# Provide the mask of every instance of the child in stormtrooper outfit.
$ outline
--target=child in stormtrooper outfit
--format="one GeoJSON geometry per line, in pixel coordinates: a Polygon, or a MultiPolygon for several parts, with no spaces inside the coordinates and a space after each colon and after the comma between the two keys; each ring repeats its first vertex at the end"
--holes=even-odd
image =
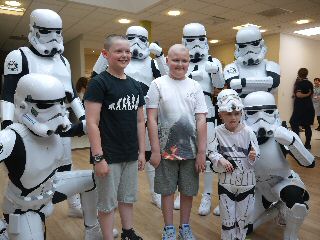
{"type": "Polygon", "coordinates": [[[217,101],[218,99],[219,114],[224,124],[220,125],[215,128],[215,137],[213,142],[208,143],[208,154],[212,164],[212,169],[219,174],[219,183],[218,187],[219,203],[222,225],[221,234],[221,240],[244,240],[248,229],[252,226],[251,215],[254,205],[254,191],[256,182],[253,165],[260,155],[259,150],[258,143],[254,133],[249,127],[240,122],[243,105],[237,93],[231,89],[225,89],[218,94],[217,101]]]}

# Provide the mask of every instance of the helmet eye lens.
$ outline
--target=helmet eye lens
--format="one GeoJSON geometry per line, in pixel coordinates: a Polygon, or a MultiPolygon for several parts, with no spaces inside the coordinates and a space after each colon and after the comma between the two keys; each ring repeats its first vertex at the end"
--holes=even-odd
{"type": "Polygon", "coordinates": [[[252,115],[258,112],[259,111],[250,110],[248,111],[246,111],[247,116],[248,115],[252,115]]]}
{"type": "Polygon", "coordinates": [[[36,105],[38,109],[47,109],[53,106],[55,104],[43,103],[37,103],[36,105]]]}
{"type": "Polygon", "coordinates": [[[199,41],[205,41],[205,39],[206,38],[203,37],[199,38],[199,41]]]}
{"type": "Polygon", "coordinates": [[[43,28],[41,29],[39,29],[39,33],[42,34],[47,34],[51,33],[51,31],[43,28]]]}
{"type": "Polygon", "coordinates": [[[144,44],[147,40],[147,39],[143,37],[139,37],[140,41],[144,42],[144,44]]]}
{"type": "Polygon", "coordinates": [[[238,47],[240,48],[244,48],[248,45],[244,44],[238,44],[238,47]]]}
{"type": "Polygon", "coordinates": [[[57,30],[56,33],[57,34],[61,34],[61,30],[57,30]]]}
{"type": "Polygon", "coordinates": [[[260,44],[260,40],[258,40],[253,42],[252,41],[251,45],[256,46],[258,46],[260,44]]]}
{"type": "Polygon", "coordinates": [[[274,112],[274,110],[265,110],[265,112],[269,114],[273,114],[274,112]]]}
{"type": "Polygon", "coordinates": [[[196,39],[191,38],[193,39],[186,39],[187,42],[192,42],[196,39]]]}
{"type": "Polygon", "coordinates": [[[127,38],[128,40],[132,40],[136,37],[132,36],[128,36],[127,38]]]}

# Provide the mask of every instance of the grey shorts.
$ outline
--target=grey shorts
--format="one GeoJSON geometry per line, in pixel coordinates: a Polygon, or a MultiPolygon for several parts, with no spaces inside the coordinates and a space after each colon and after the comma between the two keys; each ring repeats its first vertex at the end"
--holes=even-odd
{"type": "Polygon", "coordinates": [[[129,203],[133,203],[137,201],[137,193],[138,171],[138,161],[131,161],[129,162],[117,163],[109,164],[110,171],[107,176],[103,177],[97,177],[95,174],[95,179],[97,187],[97,191],[98,199],[97,207],[98,211],[107,212],[107,213],[113,211],[118,206],[118,202],[129,203]]]}
{"type": "Polygon", "coordinates": [[[195,166],[195,159],[183,160],[171,160],[161,159],[159,166],[155,170],[155,192],[162,195],[169,195],[174,194],[178,186],[178,191],[187,196],[196,196],[198,192],[199,186],[199,175],[196,171],[195,166]]]}

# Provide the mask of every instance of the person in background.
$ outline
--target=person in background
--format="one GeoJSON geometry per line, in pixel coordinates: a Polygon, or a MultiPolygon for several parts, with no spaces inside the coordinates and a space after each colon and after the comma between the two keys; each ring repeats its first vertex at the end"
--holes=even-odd
{"type": "Polygon", "coordinates": [[[314,92],[313,97],[313,101],[316,117],[317,115],[318,127],[314,130],[320,131],[320,78],[315,78],[314,81],[314,86],[313,90],[314,92]]]}
{"type": "Polygon", "coordinates": [[[80,77],[77,82],[76,85],[76,90],[78,95],[81,100],[83,100],[84,95],[87,87],[88,81],[89,80],[85,77],[80,77]]]}
{"type": "Polygon", "coordinates": [[[289,121],[292,129],[299,137],[299,126],[302,126],[305,130],[305,135],[306,139],[305,143],[305,147],[310,150],[311,148],[311,140],[312,134],[311,125],[313,125],[315,114],[315,110],[312,103],[313,87],[312,83],[307,79],[308,73],[308,68],[300,68],[298,71],[298,78],[301,81],[296,81],[294,89],[294,101],[293,112],[289,121]]]}

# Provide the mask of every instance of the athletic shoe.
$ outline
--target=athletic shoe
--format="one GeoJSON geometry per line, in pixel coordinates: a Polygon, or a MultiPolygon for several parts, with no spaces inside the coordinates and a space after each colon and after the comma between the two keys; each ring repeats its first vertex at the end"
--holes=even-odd
{"type": "Polygon", "coordinates": [[[202,197],[200,205],[198,211],[199,215],[204,216],[208,215],[210,213],[211,207],[211,198],[212,198],[210,194],[206,193],[207,194],[202,194],[202,197]]]}

